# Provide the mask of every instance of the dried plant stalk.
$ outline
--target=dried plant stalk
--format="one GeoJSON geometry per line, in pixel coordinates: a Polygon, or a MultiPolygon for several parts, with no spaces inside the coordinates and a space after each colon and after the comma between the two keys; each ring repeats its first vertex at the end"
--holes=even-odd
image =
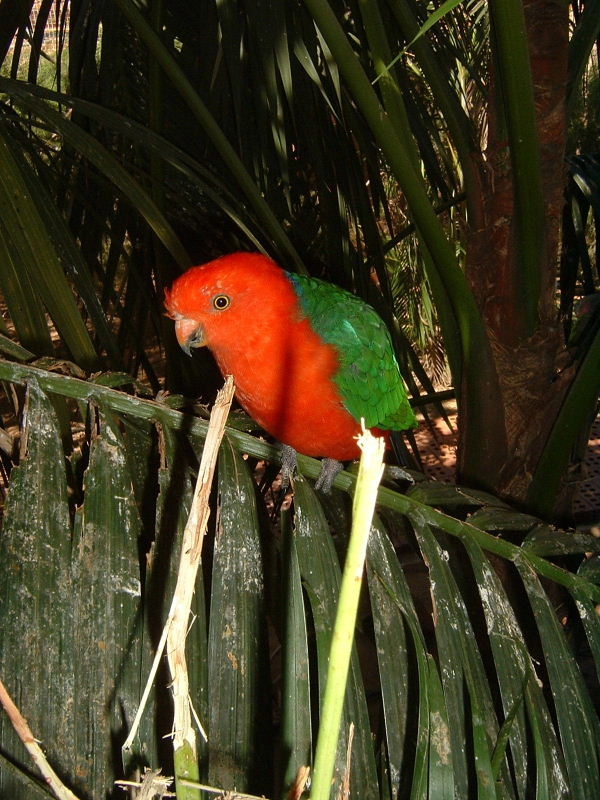
{"type": "MultiPolygon", "coordinates": [[[[192,504],[184,532],[177,581],[168,617],[165,624],[143,696],[129,735],[122,748],[126,752],[131,748],[163,651],[166,645],[174,702],[173,742],[175,753],[185,753],[185,761],[191,765],[197,762],[196,734],[192,724],[193,711],[189,695],[189,683],[185,651],[185,644],[190,622],[190,610],[197,573],[201,559],[202,545],[210,513],[209,498],[219,449],[232,401],[235,388],[232,376],[228,376],[216,399],[211,415],[204,446],[192,504]]],[[[182,773],[176,769],[179,778],[182,773]]]]}
{"type": "Polygon", "coordinates": [[[23,716],[8,693],[2,681],[0,679],[0,702],[7,714],[14,728],[49,787],[59,800],[77,800],[76,796],[61,781],[48,762],[43,751],[28,725],[27,721],[23,716]]]}
{"type": "Polygon", "coordinates": [[[216,399],[211,415],[206,439],[203,451],[191,509],[184,532],[178,576],[167,627],[167,655],[172,681],[174,704],[174,746],[175,752],[187,742],[195,755],[196,751],[195,733],[192,723],[192,715],[189,697],[189,683],[185,652],[185,643],[190,621],[190,611],[197,573],[201,558],[202,545],[210,513],[209,499],[218,453],[235,388],[232,376],[228,376],[216,399]]]}

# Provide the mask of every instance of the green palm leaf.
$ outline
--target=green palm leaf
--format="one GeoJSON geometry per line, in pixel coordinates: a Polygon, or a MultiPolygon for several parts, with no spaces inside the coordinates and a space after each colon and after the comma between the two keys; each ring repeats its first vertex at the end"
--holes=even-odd
{"type": "MultiPolygon", "coordinates": [[[[534,783],[539,796],[589,797],[600,785],[595,751],[600,734],[588,687],[539,577],[561,584],[576,600],[595,655],[599,620],[589,611],[600,599],[598,586],[539,555],[558,546],[533,517],[516,513],[490,496],[424,482],[408,496],[380,488],[381,519],[375,521],[367,551],[369,602],[360,608],[361,664],[353,657],[337,759],[337,782],[346,774],[345,738],[353,721],[355,729],[349,786],[355,796],[448,796],[475,791],[481,796],[527,798],[534,783]],[[517,566],[521,590],[527,594],[535,617],[524,626],[521,603],[505,590],[489,559],[517,566]],[[523,548],[511,543],[500,534],[531,531],[523,548]],[[369,715],[365,691],[370,659],[376,666],[376,682],[369,678],[369,715]],[[479,527],[461,520],[467,506],[479,527]],[[550,697],[537,678],[547,670],[550,697]],[[374,742],[383,768],[375,768],[374,742]],[[380,722],[372,732],[369,717],[380,722]],[[434,611],[432,628],[428,597],[434,611]]],[[[32,728],[43,736],[51,760],[72,787],[94,796],[122,773],[101,741],[127,733],[116,720],[131,720],[141,694],[159,621],[169,603],[169,571],[190,496],[189,444],[199,447],[207,425],[154,401],[129,395],[102,384],[0,360],[0,380],[29,383],[28,455],[15,467],[0,542],[4,606],[2,676],[22,700],[32,728]],[[94,396],[102,411],[95,419],[85,472],[68,470],[54,409],[45,392],[85,401],[94,396]],[[66,704],[60,729],[48,725],[38,693],[47,693],[46,664],[60,658],[65,679],[56,689],[61,699],[77,694],[79,705],[66,704]],[[58,580],[65,590],[49,614],[22,621],[22,586],[34,596],[55,589],[58,580]],[[33,664],[20,643],[24,623],[33,641],[44,635],[46,657],[33,664]],[[138,545],[157,541],[150,566],[140,569],[138,545]],[[86,730],[97,743],[93,758],[80,768],[86,730]],[[74,529],[70,523],[67,484],[79,499],[74,529]],[[38,514],[53,522],[43,528],[55,546],[51,551],[38,533],[38,514]],[[150,538],[141,537],[141,519],[158,526],[150,538]],[[139,581],[145,582],[146,615],[140,613],[139,581]],[[158,504],[142,487],[161,484],[158,504]],[[52,746],[70,729],[69,745],[52,746]],[[108,698],[102,709],[93,710],[97,696],[108,698]],[[72,638],[74,619],[81,634],[72,638]]],[[[230,428],[220,455],[220,506],[214,555],[205,561],[204,577],[211,597],[208,609],[199,596],[188,646],[195,706],[210,729],[208,743],[199,750],[200,770],[222,788],[248,786],[269,796],[286,793],[301,767],[311,765],[322,690],[346,537],[346,491],[353,486],[354,476],[343,472],[335,483],[344,488],[323,506],[304,477],[296,479],[293,524],[283,525],[282,557],[275,572],[265,568],[261,500],[242,452],[276,459],[276,451],[252,436],[230,428]],[[282,743],[269,713],[270,661],[283,647],[282,743]],[[264,594],[278,592],[282,581],[288,587],[283,636],[264,594]],[[270,762],[276,750],[282,755],[280,776],[271,776],[270,762]],[[265,625],[271,629],[271,647],[266,646],[265,625]]],[[[164,711],[166,673],[160,671],[152,702],[146,709],[133,754],[155,767],[162,751],[152,731],[170,730],[164,711]]],[[[565,533],[572,559],[598,546],[592,536],[565,533]]],[[[2,722],[2,748],[25,769],[14,736],[2,722]]],[[[0,778],[15,798],[27,791],[17,772],[0,778]]],[[[319,467],[311,458],[299,461],[314,476],[319,467]]]]}

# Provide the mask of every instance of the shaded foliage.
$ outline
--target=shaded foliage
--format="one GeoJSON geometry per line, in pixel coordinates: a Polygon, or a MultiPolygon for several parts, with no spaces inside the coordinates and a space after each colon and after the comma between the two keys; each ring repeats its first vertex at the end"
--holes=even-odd
{"type": "MultiPolygon", "coordinates": [[[[383,487],[367,553],[368,593],[360,616],[336,771],[336,782],[344,780],[348,724],[355,723],[350,778],[351,796],[486,795],[497,797],[590,797],[600,784],[597,716],[580,665],[597,659],[598,621],[592,606],[600,600],[592,574],[598,558],[597,538],[582,533],[575,537],[510,509],[492,496],[421,480],[405,494],[383,487]],[[552,606],[558,597],[566,604],[561,625],[552,606]],[[499,577],[513,571],[512,590],[505,589],[499,577]]],[[[155,401],[38,368],[0,361],[0,378],[26,385],[20,458],[13,472],[0,543],[4,632],[0,654],[0,673],[62,777],[84,798],[111,795],[111,781],[145,764],[165,767],[171,761],[164,737],[170,731],[168,689],[159,676],[132,750],[121,759],[118,749],[130,728],[166,609],[195,466],[207,424],[155,401]],[[87,434],[75,442],[59,422],[67,396],[76,400],[87,422],[87,434]]],[[[309,762],[326,666],[345,543],[353,476],[342,472],[331,497],[320,499],[303,476],[296,478],[293,515],[285,511],[281,527],[270,528],[265,503],[239,450],[255,458],[275,457],[266,443],[230,428],[219,460],[219,499],[214,543],[206,553],[188,644],[196,709],[209,737],[201,752],[201,775],[216,785],[275,796],[287,790],[299,767],[309,762]]],[[[3,756],[28,773],[26,758],[5,717],[0,718],[3,756]]],[[[1,771],[3,792],[24,797],[20,774],[1,771]]],[[[319,462],[301,457],[300,469],[315,477],[319,462]]]]}

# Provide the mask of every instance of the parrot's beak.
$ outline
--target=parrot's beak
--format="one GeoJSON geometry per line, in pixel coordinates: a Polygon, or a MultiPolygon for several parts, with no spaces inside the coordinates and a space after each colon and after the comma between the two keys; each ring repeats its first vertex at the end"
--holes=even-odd
{"type": "Polygon", "coordinates": [[[178,342],[180,346],[187,355],[191,355],[191,348],[201,347],[206,345],[206,341],[204,331],[202,325],[195,320],[187,318],[176,319],[175,326],[175,331],[178,342]]]}

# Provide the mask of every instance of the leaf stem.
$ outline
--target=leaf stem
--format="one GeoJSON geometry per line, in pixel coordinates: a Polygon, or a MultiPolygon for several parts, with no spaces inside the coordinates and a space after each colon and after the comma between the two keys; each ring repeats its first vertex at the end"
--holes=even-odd
{"type": "Polygon", "coordinates": [[[377,496],[377,491],[383,472],[384,439],[374,437],[369,431],[364,431],[359,440],[361,456],[353,506],[353,520],[340,591],[337,612],[332,637],[321,719],[315,756],[314,772],[310,800],[329,800],[340,731],[344,699],[352,650],[358,605],[361,590],[367,544],[377,496]]]}

